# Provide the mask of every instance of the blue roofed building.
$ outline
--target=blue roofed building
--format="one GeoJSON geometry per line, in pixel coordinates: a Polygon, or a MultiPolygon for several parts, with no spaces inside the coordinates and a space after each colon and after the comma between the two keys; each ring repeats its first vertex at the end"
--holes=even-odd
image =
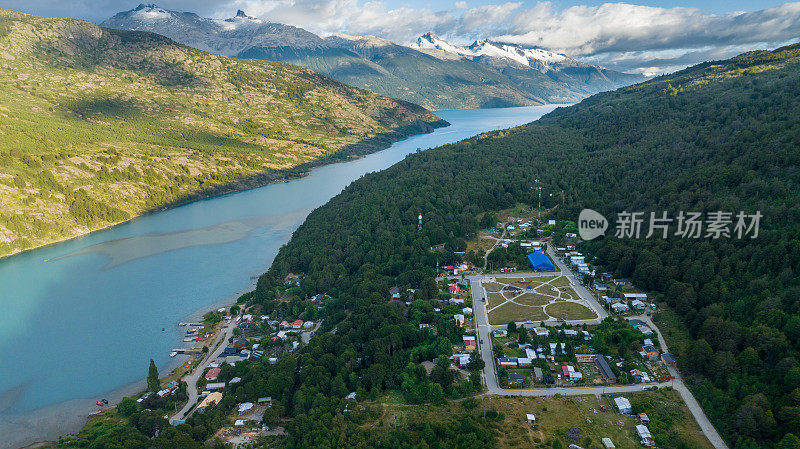
{"type": "Polygon", "coordinates": [[[555,271],[555,267],[551,261],[544,253],[537,251],[527,255],[527,257],[532,269],[537,272],[544,271],[555,271]]]}

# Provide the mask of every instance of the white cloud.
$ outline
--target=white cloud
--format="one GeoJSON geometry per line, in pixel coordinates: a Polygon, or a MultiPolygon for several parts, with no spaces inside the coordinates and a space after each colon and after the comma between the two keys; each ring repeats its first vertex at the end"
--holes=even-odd
{"type": "Polygon", "coordinates": [[[253,15],[306,28],[323,34],[341,32],[358,35],[374,34],[404,43],[411,43],[422,33],[431,31],[460,43],[468,43],[475,39],[488,39],[549,49],[620,69],[647,72],[673,70],[714,56],[727,57],[738,51],[785,42],[800,36],[800,1],[758,11],[709,14],[697,8],[682,7],[666,8],[620,3],[607,3],[597,6],[574,6],[558,10],[550,1],[542,1],[524,9],[522,2],[486,4],[470,8],[465,1],[457,1],[452,10],[436,11],[425,8],[393,7],[381,0],[366,1],[360,0],[231,0],[217,13],[226,16],[235,8],[240,8],[253,15]]]}
{"type": "MultiPolygon", "coordinates": [[[[239,8],[251,15],[297,26],[322,34],[342,32],[356,35],[373,34],[403,43],[412,43],[420,34],[430,31],[462,45],[477,39],[487,39],[540,47],[619,69],[642,71],[672,70],[713,57],[727,57],[740,51],[773,46],[800,38],[800,1],[758,11],[711,14],[696,8],[680,7],[666,8],[620,3],[607,3],[596,6],[576,6],[560,9],[547,0],[529,6],[519,1],[500,1],[472,7],[464,0],[456,1],[450,9],[440,10],[404,6],[403,0],[154,0],[167,9],[195,12],[203,16],[230,17],[239,8]]],[[[121,10],[133,8],[140,0],[6,0],[6,7],[44,15],[65,15],[99,21],[121,10]]]]}

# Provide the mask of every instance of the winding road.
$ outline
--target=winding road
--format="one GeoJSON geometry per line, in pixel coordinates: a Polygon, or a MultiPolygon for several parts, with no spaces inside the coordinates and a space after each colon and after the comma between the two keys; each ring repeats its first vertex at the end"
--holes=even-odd
{"type": "Polygon", "coordinates": [[[210,350],[200,361],[190,374],[180,380],[187,382],[187,387],[188,399],[184,407],[170,418],[170,422],[176,419],[183,419],[197,403],[199,397],[199,393],[196,385],[199,378],[203,373],[204,368],[208,361],[215,359],[223,352],[226,346],[224,343],[233,335],[233,331],[236,327],[233,321],[233,317],[223,326],[224,330],[220,333],[220,337],[216,340],[214,349],[210,350]]]}

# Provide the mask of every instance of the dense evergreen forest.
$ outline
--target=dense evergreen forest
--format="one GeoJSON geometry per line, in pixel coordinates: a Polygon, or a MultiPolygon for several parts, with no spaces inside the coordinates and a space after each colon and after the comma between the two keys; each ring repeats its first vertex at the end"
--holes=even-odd
{"type": "MultiPolygon", "coordinates": [[[[797,441],[786,433],[800,429],[800,244],[800,171],[800,46],[796,45],[769,52],[751,52],[727,61],[706,63],[649,82],[592,97],[575,106],[559,109],[535,123],[511,130],[495,132],[412,156],[386,171],[364,177],[312,214],[281,251],[271,269],[260,279],[252,301],[270,305],[274,288],[288,271],[309,274],[302,286],[308,293],[337,291],[342,299],[341,316],[382,305],[392,284],[418,287],[431,279],[435,262],[455,257],[447,249],[458,248],[477,231],[479,214],[535,201],[531,188],[537,178],[547,193],[544,204],[559,218],[575,220],[582,208],[590,207],[610,217],[621,211],[669,211],[672,217],[679,211],[760,211],[763,215],[757,239],[604,239],[587,245],[603,265],[650,291],[661,292],[670,306],[682,317],[694,341],[679,354],[682,370],[693,376],[692,387],[708,414],[734,448],[770,447],[781,441],[797,441]],[[416,216],[423,213],[423,231],[416,230],[416,216]],[[436,254],[429,248],[444,243],[447,250],[436,254]]],[[[373,336],[364,335],[363,344],[374,345],[373,336]]]]}
{"type": "MultiPolygon", "coordinates": [[[[245,379],[227,403],[270,394],[280,406],[273,412],[292,419],[287,424],[289,447],[381,446],[491,447],[495,441],[491,419],[455,419],[437,429],[432,423],[417,423],[404,429],[366,426],[371,410],[343,414],[347,391],[375,398],[383,391],[396,390],[410,403],[460,397],[476,386],[473,377],[456,381],[440,369],[427,375],[418,362],[446,354],[461,332],[441,322],[435,338],[416,325],[437,320],[431,309],[437,294],[434,266],[451,262],[479,228],[482,216],[522,203],[535,204],[535,179],[546,193],[544,205],[555,218],[576,220],[580,210],[589,207],[610,217],[623,210],[660,211],[761,211],[763,217],[757,239],[603,239],[584,246],[606,267],[661,296],[681,318],[692,338],[677,355],[702,406],[733,448],[795,448],[800,434],[800,233],[799,153],[800,143],[800,44],[768,52],[749,53],[727,61],[707,63],[642,84],[595,96],[575,106],[559,109],[534,123],[510,130],[494,132],[411,156],[387,170],[363,177],[312,214],[280,251],[269,271],[260,277],[256,290],[243,296],[240,301],[259,306],[262,313],[287,314],[284,279],[288,273],[305,273],[296,297],[325,293],[332,297],[318,314],[326,323],[309,345],[274,366],[258,363],[242,364],[222,377],[237,375],[245,379]],[[389,298],[393,286],[418,289],[410,307],[389,298]],[[423,213],[423,230],[417,231],[417,214],[423,213]]],[[[170,433],[206,435],[217,415],[207,412],[170,433]]],[[[659,447],[689,447],[677,439],[658,442],[659,447]]]]}

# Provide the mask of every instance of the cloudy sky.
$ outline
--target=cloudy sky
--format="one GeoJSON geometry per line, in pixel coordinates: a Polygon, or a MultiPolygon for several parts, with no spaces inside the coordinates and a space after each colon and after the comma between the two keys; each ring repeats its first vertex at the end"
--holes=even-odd
{"type": "MultiPolygon", "coordinates": [[[[551,1],[427,0],[159,0],[158,5],[166,9],[195,12],[203,16],[222,18],[232,16],[238,8],[253,16],[294,25],[322,34],[342,32],[357,35],[371,34],[410,44],[422,33],[430,31],[457,43],[470,43],[478,38],[539,47],[565,53],[579,59],[620,70],[650,74],[668,72],[702,61],[726,58],[750,49],[771,48],[800,40],[800,2],[789,3],[769,0],[640,0],[630,3],[607,3],[596,1],[555,0],[551,1]]],[[[46,16],[65,16],[100,22],[117,12],[133,8],[141,2],[136,0],[3,0],[0,6],[46,16]]]]}

